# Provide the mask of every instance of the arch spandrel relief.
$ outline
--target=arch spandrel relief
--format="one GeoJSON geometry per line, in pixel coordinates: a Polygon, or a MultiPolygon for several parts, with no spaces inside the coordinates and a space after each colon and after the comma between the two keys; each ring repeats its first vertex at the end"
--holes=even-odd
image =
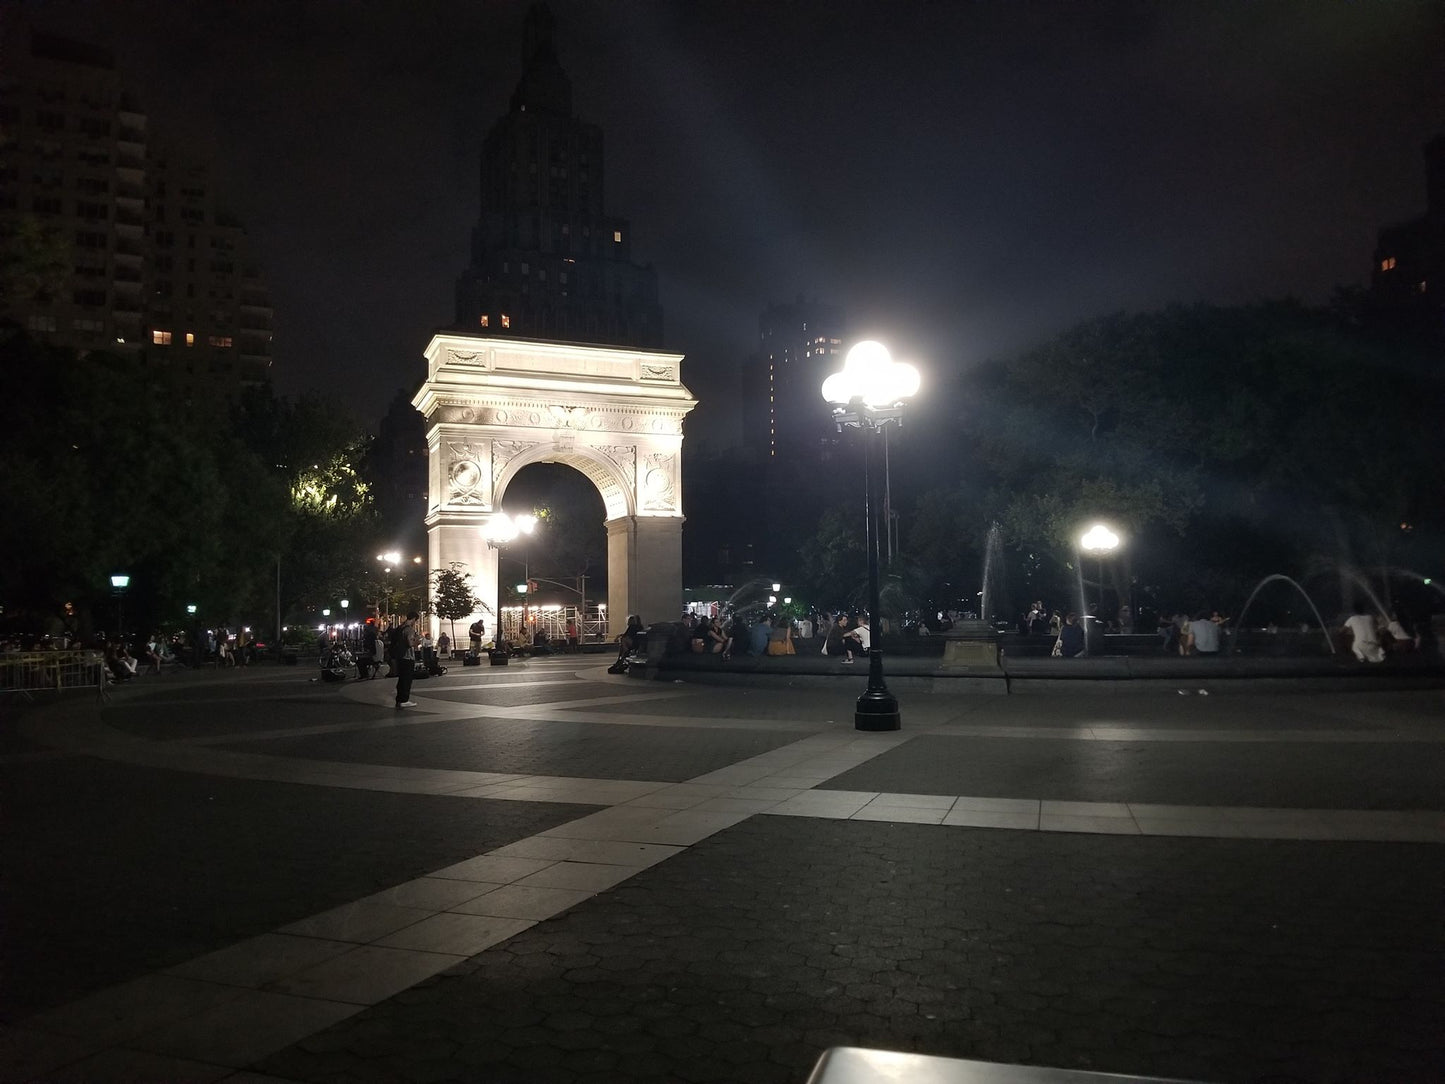
{"type": "Polygon", "coordinates": [[[445,444],[446,481],[447,489],[444,504],[451,506],[490,507],[492,490],[489,445],[484,442],[447,440],[445,444]]]}

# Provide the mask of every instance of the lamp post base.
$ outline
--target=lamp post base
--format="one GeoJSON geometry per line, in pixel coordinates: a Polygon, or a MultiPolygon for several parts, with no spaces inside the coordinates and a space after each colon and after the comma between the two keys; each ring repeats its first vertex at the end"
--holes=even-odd
{"type": "Polygon", "coordinates": [[[870,681],[870,688],[857,699],[855,711],[855,729],[862,731],[896,731],[901,729],[901,717],[898,700],[884,687],[876,687],[870,681]]]}

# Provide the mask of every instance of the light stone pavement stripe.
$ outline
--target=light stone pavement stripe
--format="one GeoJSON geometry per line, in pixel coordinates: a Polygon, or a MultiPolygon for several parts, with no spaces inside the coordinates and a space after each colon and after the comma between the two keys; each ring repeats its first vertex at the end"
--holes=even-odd
{"type": "Polygon", "coordinates": [[[951,723],[922,729],[918,732],[936,736],[1082,741],[1129,742],[1244,743],[1375,743],[1386,741],[1393,743],[1445,743],[1445,729],[1405,728],[1394,730],[1279,728],[1258,728],[1227,730],[1130,728],[1124,727],[1016,727],[958,724],[951,723]]]}
{"type": "Polygon", "coordinates": [[[896,748],[919,733],[820,733],[678,784],[401,769],[307,762],[142,741],[95,723],[66,728],[70,747],[133,763],[158,763],[187,770],[326,785],[566,802],[582,796],[607,808],[269,933],[46,1011],[5,1032],[7,1062],[17,1050],[27,1066],[59,1066],[95,1050],[130,1072],[177,1058],[213,1067],[242,1068],[509,938],[756,814],[1046,831],[1279,839],[1445,842],[1445,813],[1430,811],[1358,811],[1205,807],[819,790],[816,785],[896,748]]]}

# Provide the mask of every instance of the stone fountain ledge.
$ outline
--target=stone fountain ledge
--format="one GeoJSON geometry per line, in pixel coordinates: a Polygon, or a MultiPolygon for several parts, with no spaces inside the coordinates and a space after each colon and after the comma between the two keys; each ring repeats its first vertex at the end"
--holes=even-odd
{"type": "MultiPolygon", "coordinates": [[[[901,691],[912,689],[1003,694],[1012,692],[1077,691],[1082,687],[1148,690],[1213,687],[1215,691],[1295,691],[1368,690],[1386,688],[1445,688],[1445,661],[1437,657],[1400,658],[1376,665],[1359,663],[1349,654],[1313,657],[1140,657],[1103,655],[1075,658],[994,656],[971,651],[967,659],[953,662],[937,657],[890,656],[885,651],[885,670],[888,683],[901,691]]],[[[725,661],[718,656],[682,654],[636,662],[629,671],[630,676],[658,680],[755,685],[775,682],[794,687],[827,686],[849,678],[861,688],[869,671],[865,657],[850,666],[836,658],[810,653],[780,657],[741,656],[725,661]]]]}

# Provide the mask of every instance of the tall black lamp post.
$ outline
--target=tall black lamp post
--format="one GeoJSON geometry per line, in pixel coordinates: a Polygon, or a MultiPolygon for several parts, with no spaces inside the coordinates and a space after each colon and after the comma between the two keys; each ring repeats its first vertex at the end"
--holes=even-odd
{"type": "Polygon", "coordinates": [[[885,346],[875,341],[863,341],[853,346],[847,354],[843,370],[828,377],[822,388],[823,397],[834,406],[834,418],[840,432],[846,427],[864,429],[866,539],[869,575],[869,674],[867,690],[856,701],[855,729],[866,731],[892,731],[901,728],[899,702],[888,689],[883,675],[879,578],[879,530],[872,444],[875,436],[890,422],[901,425],[903,402],[917,392],[920,378],[914,366],[894,361],[885,346]]]}
{"type": "Polygon", "coordinates": [[[1096,635],[1102,635],[1103,624],[1104,590],[1103,570],[1105,557],[1117,549],[1121,541],[1119,536],[1102,523],[1095,523],[1079,540],[1080,549],[1097,557],[1098,571],[1098,604],[1092,616],[1100,631],[1096,634],[1091,632],[1088,626],[1089,617],[1087,596],[1082,590],[1082,560],[1080,560],[1081,592],[1081,619],[1085,621],[1085,655],[1089,655],[1089,645],[1096,635]]]}
{"type": "Polygon", "coordinates": [[[117,639],[124,643],[123,599],[130,582],[130,576],[126,574],[115,574],[110,577],[113,590],[117,598],[118,618],[117,639]]]}

